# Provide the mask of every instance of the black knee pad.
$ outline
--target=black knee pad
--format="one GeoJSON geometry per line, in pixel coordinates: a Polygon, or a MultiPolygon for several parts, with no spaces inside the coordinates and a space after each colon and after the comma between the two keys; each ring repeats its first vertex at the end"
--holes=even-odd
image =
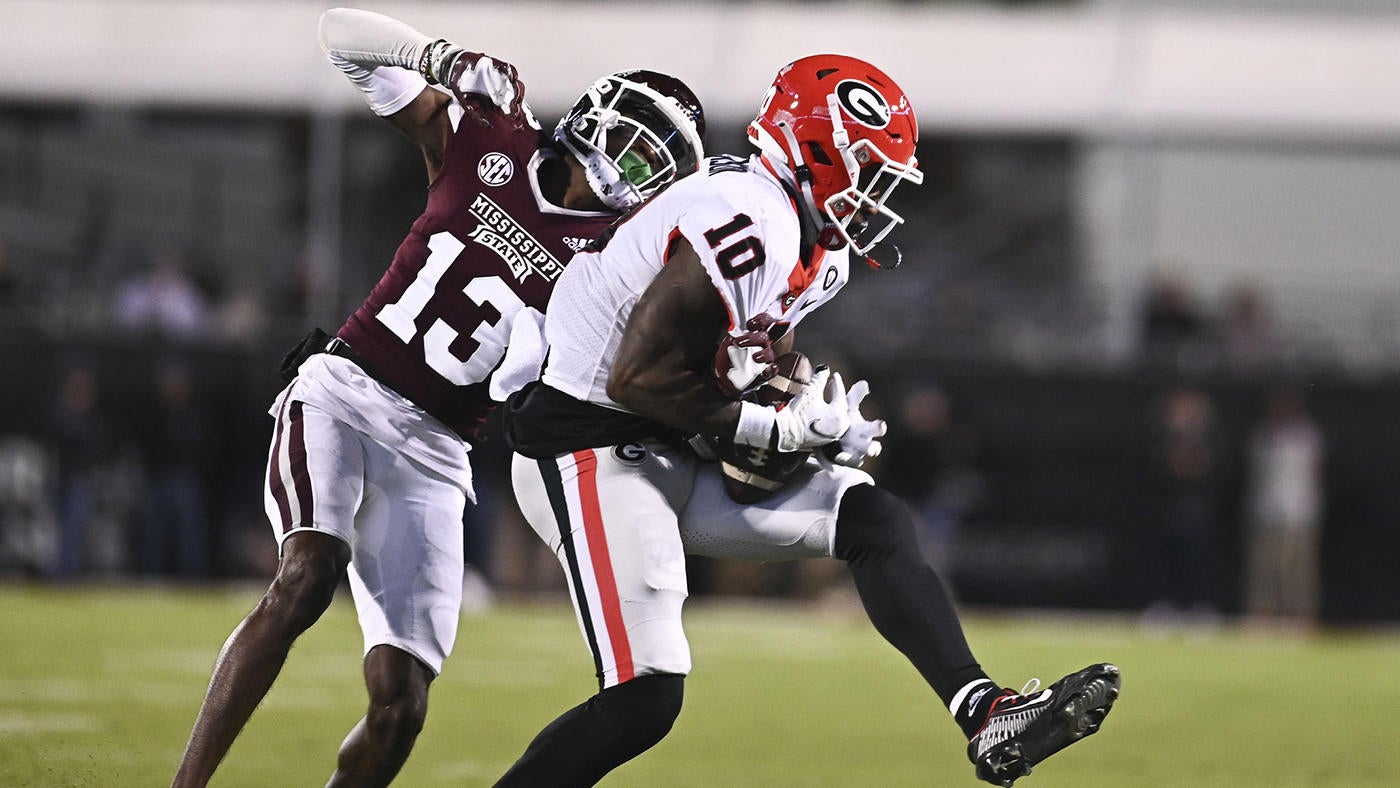
{"type": "Polygon", "coordinates": [[[886,556],[904,551],[918,552],[918,545],[914,532],[913,519],[906,505],[894,495],[875,486],[863,484],[850,488],[841,499],[835,534],[835,557],[846,562],[858,561],[868,558],[886,556]]]}
{"type": "Polygon", "coordinates": [[[595,699],[599,710],[614,720],[625,721],[626,735],[636,743],[648,747],[658,742],[668,733],[681,710],[683,699],[684,676],[673,674],[652,674],[636,678],[601,691],[595,699]]]}

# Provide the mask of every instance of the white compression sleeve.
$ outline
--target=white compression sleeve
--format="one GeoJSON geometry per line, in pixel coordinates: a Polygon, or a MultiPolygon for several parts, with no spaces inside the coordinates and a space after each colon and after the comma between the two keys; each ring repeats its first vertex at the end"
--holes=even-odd
{"type": "Polygon", "coordinates": [[[318,34],[320,46],[327,56],[363,93],[372,111],[381,116],[394,114],[412,102],[427,86],[427,81],[415,70],[422,50],[434,41],[405,23],[377,13],[352,9],[337,8],[325,12],[321,17],[318,34]]]}
{"type": "Polygon", "coordinates": [[[320,19],[319,39],[324,52],[336,54],[363,67],[392,66],[415,71],[423,49],[435,41],[407,24],[381,14],[355,9],[337,8],[326,11],[320,19]]]}

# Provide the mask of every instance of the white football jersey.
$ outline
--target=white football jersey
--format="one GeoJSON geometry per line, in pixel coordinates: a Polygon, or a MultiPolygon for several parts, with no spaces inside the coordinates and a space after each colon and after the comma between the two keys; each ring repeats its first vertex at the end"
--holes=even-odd
{"type": "Polygon", "coordinates": [[[729,312],[729,329],[741,331],[748,320],[764,312],[790,327],[834,295],[849,279],[848,252],[817,249],[808,265],[801,262],[799,220],[796,203],[759,156],[744,159],[722,156],[702,160],[699,172],[675,182],[618,225],[602,250],[577,253],[559,278],[546,310],[545,334],[550,349],[542,382],[578,399],[620,409],[606,394],[606,384],[633,306],[663,266],[673,239],[681,235],[693,247],[729,312]]]}

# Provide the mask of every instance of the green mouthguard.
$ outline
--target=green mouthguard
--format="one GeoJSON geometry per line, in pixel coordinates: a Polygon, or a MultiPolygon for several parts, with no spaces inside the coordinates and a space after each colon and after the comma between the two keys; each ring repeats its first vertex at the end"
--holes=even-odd
{"type": "Polygon", "coordinates": [[[640,185],[652,177],[653,173],[651,167],[643,157],[634,151],[629,150],[620,157],[617,162],[625,179],[634,185],[640,185]]]}

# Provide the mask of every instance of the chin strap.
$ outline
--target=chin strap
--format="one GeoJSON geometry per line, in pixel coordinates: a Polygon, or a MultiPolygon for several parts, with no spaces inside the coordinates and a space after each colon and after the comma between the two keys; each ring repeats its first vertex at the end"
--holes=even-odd
{"type": "Polygon", "coordinates": [[[902,253],[897,245],[891,244],[884,244],[880,245],[882,249],[888,249],[890,254],[893,256],[893,260],[884,262],[878,260],[872,255],[866,255],[864,259],[867,265],[873,269],[880,270],[892,270],[899,267],[902,262],[902,253]]]}
{"type": "Polygon", "coordinates": [[[840,249],[847,244],[836,228],[817,207],[812,188],[813,178],[810,169],[801,157],[801,150],[794,133],[786,122],[779,121],[775,124],[783,134],[792,160],[788,164],[795,180],[795,187],[800,193],[803,217],[814,238],[815,245],[832,251],[840,249]]]}
{"type": "Polygon", "coordinates": [[[827,95],[827,102],[829,115],[833,128],[832,139],[835,147],[849,168],[852,163],[849,159],[848,149],[850,145],[850,138],[840,118],[840,109],[838,96],[834,92],[827,95]]]}
{"type": "MultiPolygon", "coordinates": [[[[841,119],[839,100],[834,92],[827,96],[828,111],[833,127],[833,143],[839,156],[849,171],[853,169],[859,172],[859,166],[849,151],[850,137],[841,119]]],[[[869,254],[864,256],[865,263],[874,270],[891,270],[898,267],[902,261],[902,254],[897,246],[889,245],[889,250],[893,257],[892,261],[884,262],[869,254]]],[[[825,246],[829,249],[838,249],[846,243],[840,236],[833,224],[828,224],[822,231],[823,235],[829,233],[837,238],[837,246],[825,246]]]]}
{"type": "MultiPolygon", "coordinates": [[[[798,161],[789,165],[801,196],[804,217],[815,235],[814,244],[834,252],[848,245],[835,225],[817,207],[812,188],[813,178],[810,169],[801,158],[799,144],[789,125],[784,122],[776,122],[777,126],[783,134],[792,158],[798,161]]],[[[829,110],[833,119],[833,140],[843,161],[848,155],[849,135],[840,122],[834,93],[829,99],[829,110]]],[[[879,270],[892,270],[902,263],[902,254],[897,246],[891,244],[887,246],[894,259],[882,261],[869,254],[863,258],[869,267],[879,270]]]]}

